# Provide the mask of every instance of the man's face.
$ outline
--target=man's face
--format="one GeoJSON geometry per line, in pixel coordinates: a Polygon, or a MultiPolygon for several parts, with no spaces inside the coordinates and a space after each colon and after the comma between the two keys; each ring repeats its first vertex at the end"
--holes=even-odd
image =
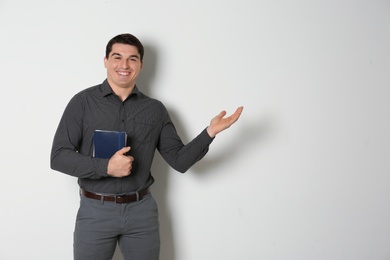
{"type": "Polygon", "coordinates": [[[131,45],[125,44],[121,44],[117,43],[113,44],[111,52],[108,58],[104,57],[104,64],[107,71],[107,77],[110,85],[114,88],[130,88],[134,87],[137,78],[142,68],[142,63],[138,51],[137,47],[131,45]]]}

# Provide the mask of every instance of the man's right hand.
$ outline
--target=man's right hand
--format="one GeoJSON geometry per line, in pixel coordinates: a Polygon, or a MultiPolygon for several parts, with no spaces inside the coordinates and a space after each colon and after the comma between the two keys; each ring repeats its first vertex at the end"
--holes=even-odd
{"type": "Polygon", "coordinates": [[[128,147],[125,147],[115,153],[109,160],[108,165],[107,174],[113,177],[117,177],[119,178],[124,177],[130,175],[134,159],[132,156],[128,156],[124,155],[132,148],[128,147]]]}

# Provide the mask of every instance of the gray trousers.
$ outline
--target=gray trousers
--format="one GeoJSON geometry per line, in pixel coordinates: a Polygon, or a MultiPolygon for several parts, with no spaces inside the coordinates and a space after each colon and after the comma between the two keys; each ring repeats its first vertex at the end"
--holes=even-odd
{"type": "Polygon", "coordinates": [[[113,258],[117,243],[125,260],[159,260],[160,243],[158,215],[157,203],[150,193],[141,200],[136,202],[121,204],[117,204],[113,202],[103,202],[98,200],[90,199],[80,195],[80,207],[77,215],[74,236],[74,260],[108,260],[113,258]]]}

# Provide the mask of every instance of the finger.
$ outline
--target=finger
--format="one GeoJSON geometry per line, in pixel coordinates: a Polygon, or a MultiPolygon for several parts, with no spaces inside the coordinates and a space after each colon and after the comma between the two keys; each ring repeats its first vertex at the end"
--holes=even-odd
{"type": "Polygon", "coordinates": [[[243,106],[241,106],[237,108],[234,114],[236,115],[240,115],[241,114],[243,110],[243,106]]]}
{"type": "Polygon", "coordinates": [[[228,126],[230,126],[236,122],[239,118],[241,114],[243,107],[238,107],[240,108],[237,108],[235,112],[226,119],[228,119],[227,122],[228,126]]]}
{"type": "Polygon", "coordinates": [[[240,116],[243,110],[243,106],[239,106],[241,107],[238,107],[232,116],[236,121],[240,116]]]}

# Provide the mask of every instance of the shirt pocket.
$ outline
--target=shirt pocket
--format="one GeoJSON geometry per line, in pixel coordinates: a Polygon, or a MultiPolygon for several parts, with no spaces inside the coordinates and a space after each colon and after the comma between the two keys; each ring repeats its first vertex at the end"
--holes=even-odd
{"type": "Polygon", "coordinates": [[[147,122],[136,120],[134,122],[134,138],[133,142],[135,142],[139,144],[147,144],[152,142],[152,141],[155,137],[155,130],[156,128],[154,123],[152,122],[147,122]]]}

